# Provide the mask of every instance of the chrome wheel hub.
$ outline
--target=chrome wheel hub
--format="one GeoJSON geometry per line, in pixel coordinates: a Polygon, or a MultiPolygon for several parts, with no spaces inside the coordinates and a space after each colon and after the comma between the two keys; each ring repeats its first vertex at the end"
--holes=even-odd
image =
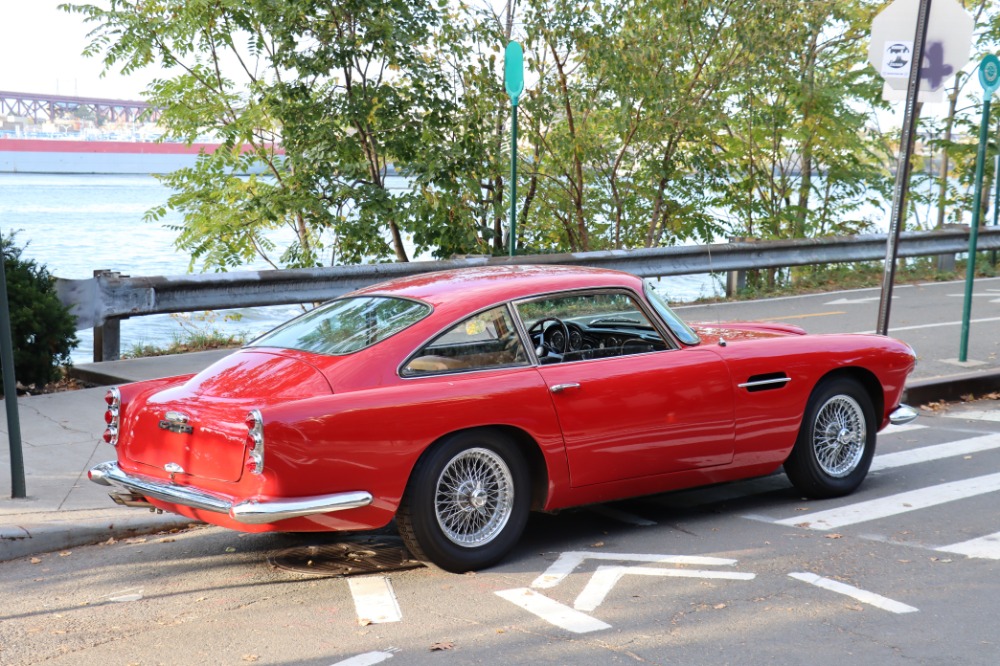
{"type": "Polygon", "coordinates": [[[467,547],[482,546],[491,542],[502,530],[511,516],[514,499],[514,482],[512,474],[501,456],[491,450],[483,448],[474,448],[461,452],[446,464],[438,479],[435,495],[435,512],[437,521],[446,537],[455,544],[467,547]]]}
{"type": "Polygon", "coordinates": [[[847,476],[857,468],[864,454],[867,441],[867,429],[863,410],[857,401],[847,395],[838,395],[827,401],[818,411],[813,430],[813,446],[817,462],[822,470],[832,477],[839,478],[847,476]]]}

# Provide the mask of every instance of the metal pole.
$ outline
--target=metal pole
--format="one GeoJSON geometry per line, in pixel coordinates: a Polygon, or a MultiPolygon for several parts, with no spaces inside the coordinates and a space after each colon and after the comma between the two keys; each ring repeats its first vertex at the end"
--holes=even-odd
{"type": "Polygon", "coordinates": [[[984,99],[976,166],[972,219],[970,233],[968,258],[959,354],[958,358],[959,362],[966,362],[967,358],[972,296],[974,284],[976,253],[981,212],[982,183],[984,175],[988,129],[991,101],[991,93],[987,92],[984,99]]]}
{"type": "MultiPolygon", "coordinates": [[[[7,419],[10,454],[12,489],[12,498],[18,499],[26,497],[25,477],[14,368],[13,351],[13,344],[10,325],[10,314],[6,280],[5,261],[2,250],[0,253],[0,362],[7,419]]],[[[0,247],[2,247],[2,238],[0,238],[0,247]]]]}
{"type": "Polygon", "coordinates": [[[911,64],[904,114],[899,158],[897,168],[887,246],[880,302],[876,327],[876,332],[881,335],[887,335],[898,247],[906,201],[916,120],[920,111],[918,100],[921,67],[922,67],[931,0],[920,0],[914,41],[913,60],[911,64]]]}
{"type": "MultiPolygon", "coordinates": [[[[1000,152],[995,156],[994,165],[994,175],[993,173],[994,185],[993,216],[992,226],[997,226],[1000,221],[997,216],[1000,216],[1000,152]]],[[[991,263],[994,268],[997,264],[997,250],[991,250],[991,263]]]]}
{"type": "Polygon", "coordinates": [[[516,225],[517,205],[516,201],[517,191],[517,142],[518,120],[518,100],[512,97],[512,127],[511,150],[511,170],[510,201],[510,223],[509,256],[516,256],[516,225]]]}

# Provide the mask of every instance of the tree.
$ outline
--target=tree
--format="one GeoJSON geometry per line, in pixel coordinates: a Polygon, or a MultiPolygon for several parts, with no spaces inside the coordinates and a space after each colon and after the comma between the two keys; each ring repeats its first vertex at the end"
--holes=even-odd
{"type": "Polygon", "coordinates": [[[14,374],[20,384],[42,386],[58,379],[60,375],[59,367],[70,364],[70,353],[78,343],[75,334],[75,321],[56,294],[53,279],[45,267],[23,256],[23,249],[15,245],[13,236],[9,235],[0,240],[0,249],[4,257],[14,355],[14,374]]]}
{"type": "MultiPolygon", "coordinates": [[[[206,134],[222,139],[223,149],[201,156],[196,166],[165,176],[166,183],[175,190],[167,205],[184,213],[177,243],[205,267],[219,270],[245,264],[260,255],[274,266],[310,266],[324,263],[325,251],[332,250],[341,263],[388,256],[408,260],[404,229],[447,218],[448,211],[431,205],[419,190],[392,191],[389,184],[390,164],[401,174],[432,185],[455,170],[437,165],[440,156],[423,150],[425,145],[442,146],[456,104],[431,44],[444,16],[429,0],[346,0],[334,3],[311,0],[219,0],[215,2],[109,0],[106,8],[89,5],[65,6],[96,25],[87,53],[103,55],[106,68],[119,67],[127,73],[155,63],[170,69],[171,76],[155,81],[147,92],[148,101],[161,110],[160,122],[170,138],[192,142],[206,134]],[[277,256],[272,231],[289,227],[295,239],[277,256]]],[[[150,212],[149,219],[161,219],[167,207],[150,212]]]]}

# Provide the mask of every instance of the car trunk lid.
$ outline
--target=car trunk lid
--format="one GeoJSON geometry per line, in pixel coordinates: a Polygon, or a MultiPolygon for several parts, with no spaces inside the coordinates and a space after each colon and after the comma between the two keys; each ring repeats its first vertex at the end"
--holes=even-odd
{"type": "Polygon", "coordinates": [[[269,350],[242,350],[219,361],[184,383],[155,393],[127,413],[123,425],[128,434],[123,439],[126,457],[131,461],[169,474],[173,480],[182,483],[187,479],[197,478],[233,482],[240,479],[245,465],[248,431],[245,420],[249,410],[277,403],[328,393],[332,390],[323,375],[300,354],[269,350]]]}

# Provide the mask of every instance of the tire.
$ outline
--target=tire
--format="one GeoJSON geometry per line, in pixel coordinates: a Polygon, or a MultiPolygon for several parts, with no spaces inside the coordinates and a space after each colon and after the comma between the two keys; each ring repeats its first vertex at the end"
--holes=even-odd
{"type": "Polygon", "coordinates": [[[861,484],[868,472],[874,453],[877,427],[874,407],[867,391],[856,380],[843,377],[823,381],[815,389],[809,400],[797,440],[784,466],[786,474],[796,488],[808,498],[828,498],[841,496],[851,493],[861,484]]]}
{"type": "Polygon", "coordinates": [[[494,431],[484,429],[461,432],[446,438],[424,454],[415,466],[397,514],[397,522],[401,536],[414,557],[450,572],[461,573],[491,566],[508,554],[518,541],[526,525],[530,506],[530,487],[529,470],[524,457],[513,441],[494,431]]]}

